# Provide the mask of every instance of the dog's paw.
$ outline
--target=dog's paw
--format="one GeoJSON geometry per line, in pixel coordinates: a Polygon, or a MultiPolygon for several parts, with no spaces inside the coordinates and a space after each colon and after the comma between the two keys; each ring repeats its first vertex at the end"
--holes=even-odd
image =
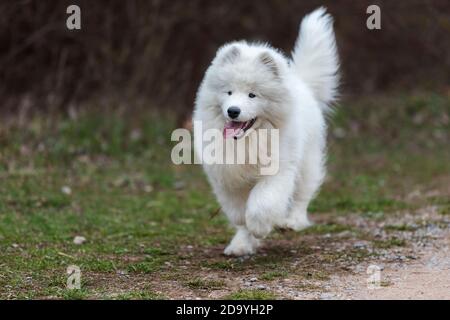
{"type": "Polygon", "coordinates": [[[266,237],[272,230],[272,226],[271,224],[264,221],[262,221],[262,219],[256,215],[251,215],[251,214],[246,216],[246,225],[249,232],[256,238],[262,239],[266,237]]]}
{"type": "Polygon", "coordinates": [[[304,215],[297,215],[289,217],[281,226],[284,227],[291,229],[295,231],[300,231],[305,229],[311,226],[312,224],[308,219],[306,214],[302,214],[304,215]]]}
{"type": "Polygon", "coordinates": [[[256,253],[256,249],[261,245],[261,241],[252,236],[246,228],[241,226],[237,228],[237,232],[233,239],[224,251],[224,255],[230,255],[239,256],[250,255],[256,253]]]}
{"type": "Polygon", "coordinates": [[[257,246],[253,244],[250,242],[237,241],[233,241],[225,248],[224,253],[225,255],[234,256],[240,256],[251,255],[255,253],[256,251],[257,246]]]}

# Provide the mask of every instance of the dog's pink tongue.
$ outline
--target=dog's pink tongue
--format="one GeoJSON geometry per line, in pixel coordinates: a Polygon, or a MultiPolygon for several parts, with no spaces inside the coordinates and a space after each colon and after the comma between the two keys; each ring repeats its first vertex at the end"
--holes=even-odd
{"type": "Polygon", "coordinates": [[[223,131],[223,136],[225,139],[237,136],[242,129],[242,128],[245,123],[246,122],[240,122],[230,121],[226,123],[225,124],[223,131]]]}

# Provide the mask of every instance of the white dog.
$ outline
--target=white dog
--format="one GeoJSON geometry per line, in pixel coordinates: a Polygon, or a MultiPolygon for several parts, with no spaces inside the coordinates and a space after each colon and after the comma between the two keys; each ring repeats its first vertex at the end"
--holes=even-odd
{"type": "MultiPolygon", "coordinates": [[[[319,188],[325,176],[325,165],[326,129],[325,114],[337,93],[339,65],[331,17],[322,7],[303,18],[299,34],[291,60],[267,44],[255,44],[242,41],[227,44],[220,48],[208,69],[197,94],[194,116],[194,130],[201,124],[202,133],[211,128],[223,131],[224,144],[237,143],[237,139],[253,139],[249,133],[263,129],[279,129],[279,171],[274,175],[263,176],[256,170],[260,164],[204,164],[204,169],[223,210],[237,230],[236,235],[223,253],[237,256],[255,253],[261,239],[268,235],[275,226],[285,227],[300,230],[310,225],[307,215],[307,207],[319,188]]],[[[196,134],[194,140],[197,154],[204,152],[200,136],[196,134]]]]}

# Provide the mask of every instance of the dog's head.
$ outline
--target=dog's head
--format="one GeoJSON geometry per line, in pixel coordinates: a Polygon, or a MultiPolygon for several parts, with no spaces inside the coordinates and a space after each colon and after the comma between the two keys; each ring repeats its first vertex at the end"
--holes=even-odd
{"type": "Polygon", "coordinates": [[[284,116],[287,110],[283,110],[288,93],[283,84],[283,78],[286,73],[287,61],[281,53],[267,46],[253,46],[243,42],[234,42],[219,49],[205,77],[204,85],[214,102],[214,112],[223,119],[223,130],[225,139],[232,137],[236,139],[246,135],[247,131],[251,128],[255,129],[264,122],[268,122],[275,128],[284,116]]]}

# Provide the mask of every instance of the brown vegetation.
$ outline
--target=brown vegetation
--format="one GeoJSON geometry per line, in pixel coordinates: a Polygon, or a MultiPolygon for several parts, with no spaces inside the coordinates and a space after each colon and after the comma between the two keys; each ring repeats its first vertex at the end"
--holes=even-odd
{"type": "MultiPolygon", "coordinates": [[[[148,105],[180,108],[186,112],[191,110],[195,93],[204,71],[217,48],[224,42],[242,38],[260,41],[267,41],[289,53],[297,35],[298,24],[304,14],[321,5],[326,5],[334,17],[344,76],[344,92],[368,93],[397,86],[404,88],[420,86],[431,87],[449,82],[448,76],[450,43],[447,38],[450,31],[450,4],[447,0],[375,1],[382,9],[382,31],[369,31],[366,27],[366,8],[374,1],[296,1],[292,0],[244,1],[207,1],[203,0],[183,1],[48,1],[27,0],[1,2],[0,9],[4,18],[0,21],[0,62],[3,104],[4,108],[18,97],[42,98],[40,103],[33,103],[36,107],[53,106],[68,108],[70,102],[105,96],[121,100],[139,96],[148,105]],[[81,31],[69,31],[66,27],[66,7],[74,3],[81,7],[82,27],[81,31]]],[[[17,103],[8,105],[16,107],[17,103]]]]}

